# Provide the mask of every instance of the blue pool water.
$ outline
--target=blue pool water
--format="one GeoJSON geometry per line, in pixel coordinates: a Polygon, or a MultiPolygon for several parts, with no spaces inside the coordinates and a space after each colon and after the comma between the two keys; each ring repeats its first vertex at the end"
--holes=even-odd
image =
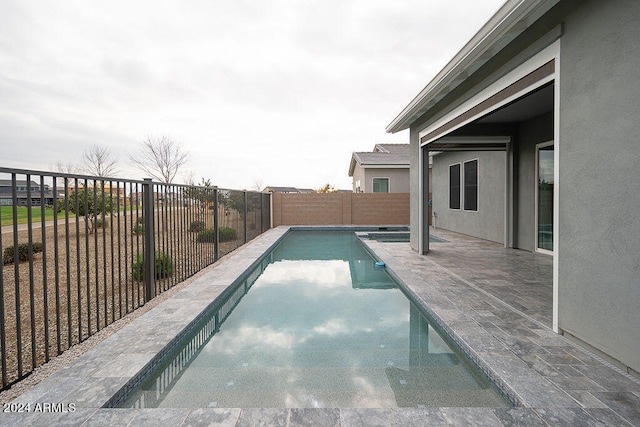
{"type": "Polygon", "coordinates": [[[256,270],[249,275],[212,310],[211,316],[202,320],[191,335],[184,338],[181,346],[168,354],[151,375],[118,406],[123,407],[359,407],[510,406],[489,382],[454,350],[452,344],[437,333],[420,310],[407,299],[383,268],[377,267],[354,233],[296,231],[289,233],[256,270]]]}

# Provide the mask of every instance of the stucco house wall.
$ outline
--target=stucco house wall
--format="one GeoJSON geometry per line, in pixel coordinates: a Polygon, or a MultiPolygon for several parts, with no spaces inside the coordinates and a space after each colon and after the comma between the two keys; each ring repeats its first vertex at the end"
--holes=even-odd
{"type": "Polygon", "coordinates": [[[359,192],[369,193],[373,193],[373,178],[389,178],[389,193],[409,193],[409,171],[406,167],[401,169],[391,168],[364,168],[359,165],[356,165],[353,174],[353,192],[358,192],[357,183],[360,182],[359,192]]]}
{"type": "Polygon", "coordinates": [[[561,40],[560,107],[560,176],[559,189],[561,196],[559,235],[559,319],[561,328],[618,359],[640,372],[640,187],[640,121],[640,6],[635,0],[619,1],[588,1],[565,16],[565,32],[561,40]]]}
{"type": "Polygon", "coordinates": [[[505,164],[506,160],[504,152],[448,152],[433,156],[433,171],[432,178],[433,200],[433,211],[435,215],[435,227],[442,228],[500,243],[504,243],[505,179],[505,164]],[[462,209],[449,209],[449,166],[453,164],[462,164],[467,161],[478,159],[478,211],[470,211],[462,209]]]}
{"type": "MultiPolygon", "coordinates": [[[[418,225],[420,221],[421,206],[420,193],[420,152],[419,135],[415,128],[410,127],[410,166],[409,177],[410,181],[409,185],[410,197],[410,246],[414,251],[418,251],[419,243],[419,229],[418,225]]],[[[432,175],[431,174],[429,183],[432,187],[432,175]]]]}
{"type": "Polygon", "coordinates": [[[360,164],[356,164],[353,171],[352,184],[352,191],[355,193],[362,192],[366,192],[365,189],[366,181],[365,170],[360,164]]]}
{"type": "Polygon", "coordinates": [[[365,170],[364,179],[362,182],[364,186],[363,191],[369,193],[373,192],[373,178],[389,178],[389,193],[409,193],[409,174],[407,168],[398,169],[388,168],[369,168],[365,170]]]}

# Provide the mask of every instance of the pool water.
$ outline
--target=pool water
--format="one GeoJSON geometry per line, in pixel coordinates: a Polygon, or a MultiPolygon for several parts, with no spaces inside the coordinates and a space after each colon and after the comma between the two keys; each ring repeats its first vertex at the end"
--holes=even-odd
{"type": "Polygon", "coordinates": [[[429,323],[421,311],[407,299],[383,268],[379,268],[354,233],[294,231],[288,234],[263,263],[229,298],[226,302],[187,339],[183,347],[175,350],[118,407],[366,407],[370,408],[468,406],[511,406],[484,377],[469,365],[429,323]]]}

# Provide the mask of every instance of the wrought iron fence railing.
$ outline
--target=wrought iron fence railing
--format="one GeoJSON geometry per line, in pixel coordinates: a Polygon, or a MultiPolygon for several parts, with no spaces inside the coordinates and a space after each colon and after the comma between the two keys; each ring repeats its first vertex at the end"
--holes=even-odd
{"type": "Polygon", "coordinates": [[[0,364],[3,390],[30,374],[35,368],[143,305],[155,296],[169,289],[270,228],[270,194],[207,187],[159,183],[148,180],[133,180],[0,168],[0,251],[3,260],[0,280],[0,364]]]}

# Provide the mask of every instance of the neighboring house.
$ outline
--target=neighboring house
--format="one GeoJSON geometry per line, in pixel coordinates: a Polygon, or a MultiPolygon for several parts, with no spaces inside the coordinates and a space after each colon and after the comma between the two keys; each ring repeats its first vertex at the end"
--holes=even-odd
{"type": "Polygon", "coordinates": [[[294,187],[285,187],[269,186],[264,188],[265,189],[261,192],[270,193],[312,193],[316,191],[312,189],[301,189],[294,187]]]}
{"type": "Polygon", "coordinates": [[[372,152],[353,152],[348,173],[353,182],[353,193],[371,193],[375,192],[390,193],[409,193],[409,186],[410,148],[409,144],[376,144],[372,152]]]}
{"type": "Polygon", "coordinates": [[[426,208],[430,181],[426,166],[433,152],[442,153],[433,157],[433,208],[437,215],[437,226],[444,224],[452,230],[500,241],[507,247],[540,252],[553,257],[553,330],[580,340],[631,371],[640,372],[640,228],[638,220],[640,209],[640,142],[640,8],[636,1],[556,0],[509,0],[387,127],[389,133],[410,129],[411,159],[411,247],[423,254],[429,250],[426,208]]]}
{"type": "MultiPolygon", "coordinates": [[[[50,189],[49,185],[44,185],[41,192],[41,186],[33,181],[28,182],[24,181],[16,180],[16,196],[17,206],[27,206],[29,203],[29,196],[30,194],[31,206],[41,206],[43,199],[45,205],[53,205],[55,197],[53,193],[50,189]]],[[[13,205],[13,188],[12,180],[0,180],[0,205],[11,206],[13,205]]]]}
{"type": "Polygon", "coordinates": [[[122,204],[126,195],[126,190],[124,187],[120,187],[116,185],[113,186],[105,183],[103,187],[98,186],[98,188],[102,188],[105,194],[109,194],[112,196],[114,203],[117,199],[122,204]]]}
{"type": "MultiPolygon", "coordinates": [[[[105,199],[110,198],[112,206],[123,206],[125,203],[128,204],[126,195],[127,185],[123,184],[120,186],[109,181],[105,182],[91,180],[83,183],[82,181],[78,182],[78,190],[83,191],[86,184],[87,192],[91,195],[95,190],[95,194],[100,198],[104,197],[105,199]]],[[[65,193],[63,187],[58,192],[58,197],[59,203],[64,203],[65,193]]],[[[75,191],[75,186],[71,184],[68,188],[68,195],[71,196],[75,191]]],[[[143,193],[140,192],[140,198],[143,193]]]]}
{"type": "MultiPolygon", "coordinates": [[[[144,192],[141,191],[137,192],[133,192],[128,195],[129,200],[128,202],[129,206],[137,206],[142,207],[144,198],[144,192]]],[[[164,203],[165,198],[166,194],[159,192],[153,192],[153,198],[155,203],[164,203]]]]}

